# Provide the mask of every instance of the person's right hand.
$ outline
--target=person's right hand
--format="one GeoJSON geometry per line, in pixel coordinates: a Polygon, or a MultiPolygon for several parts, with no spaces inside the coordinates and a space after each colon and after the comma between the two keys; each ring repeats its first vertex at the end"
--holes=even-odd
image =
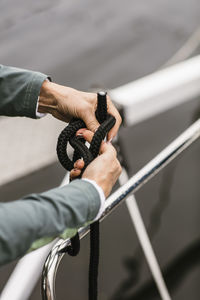
{"type": "MultiPolygon", "coordinates": [[[[114,147],[110,143],[102,142],[100,149],[100,155],[90,163],[83,173],[82,178],[86,178],[95,181],[102,189],[107,198],[111,191],[121,172],[121,166],[116,156],[116,151],[114,147]]],[[[84,160],[79,160],[74,164],[74,168],[70,174],[71,178],[74,179],[80,175],[81,171],[84,166],[84,160]]],[[[92,138],[94,134],[90,131],[85,129],[80,129],[77,133],[78,137],[80,134],[86,141],[91,142],[92,138]]]]}

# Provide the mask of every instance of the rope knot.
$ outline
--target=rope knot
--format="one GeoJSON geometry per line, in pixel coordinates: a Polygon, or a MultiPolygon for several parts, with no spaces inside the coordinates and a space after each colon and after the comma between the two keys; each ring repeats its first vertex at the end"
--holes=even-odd
{"type": "MultiPolygon", "coordinates": [[[[107,113],[107,101],[105,92],[99,92],[97,95],[97,104],[96,117],[100,125],[93,137],[89,149],[85,144],[85,139],[76,137],[76,132],[81,128],[85,128],[86,126],[82,120],[78,119],[72,119],[69,124],[61,133],[58,139],[57,148],[57,152],[58,158],[61,164],[66,170],[71,171],[74,166],[74,162],[80,158],[83,158],[84,162],[84,167],[80,176],[80,178],[85,169],[91,161],[97,157],[99,153],[101,142],[105,139],[106,135],[115,124],[116,121],[114,117],[108,114],[107,113]],[[69,142],[74,149],[72,161],[69,157],[67,153],[67,146],[69,142]]],[[[91,233],[90,238],[91,249],[90,254],[89,282],[89,300],[97,300],[97,280],[98,274],[99,252],[99,220],[90,225],[90,229],[91,233]]],[[[80,249],[80,242],[78,232],[71,240],[71,245],[64,249],[69,255],[73,256],[77,255],[80,249]]]]}
{"type": "Polygon", "coordinates": [[[96,132],[95,132],[89,148],[85,144],[85,140],[80,138],[76,137],[76,132],[81,128],[85,128],[86,126],[82,120],[78,119],[72,119],[69,124],[61,133],[58,139],[57,148],[57,153],[59,161],[66,170],[70,171],[73,169],[74,163],[76,160],[82,157],[85,163],[84,170],[92,160],[98,156],[101,143],[104,139],[106,135],[115,124],[115,118],[107,113],[106,93],[100,92],[102,93],[98,93],[98,98],[96,115],[98,122],[99,120],[100,125],[96,132]],[[73,159],[71,160],[68,155],[67,150],[67,146],[69,142],[74,149],[73,159]]]}

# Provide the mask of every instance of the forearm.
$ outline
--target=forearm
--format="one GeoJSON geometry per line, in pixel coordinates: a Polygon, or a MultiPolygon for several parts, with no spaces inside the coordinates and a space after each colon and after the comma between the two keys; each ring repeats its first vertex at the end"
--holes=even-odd
{"type": "Polygon", "coordinates": [[[36,109],[38,98],[42,84],[47,77],[47,75],[37,72],[16,68],[0,65],[0,115],[9,116],[23,116],[27,117],[36,118],[36,109]]]}
{"type": "Polygon", "coordinates": [[[42,237],[46,237],[57,236],[67,228],[79,228],[87,222],[94,220],[99,210],[100,204],[100,198],[98,193],[94,187],[89,183],[82,180],[76,180],[62,188],[57,188],[41,194],[32,194],[20,200],[8,203],[0,203],[0,264],[8,262],[24,254],[30,247],[34,241],[42,237]]]}

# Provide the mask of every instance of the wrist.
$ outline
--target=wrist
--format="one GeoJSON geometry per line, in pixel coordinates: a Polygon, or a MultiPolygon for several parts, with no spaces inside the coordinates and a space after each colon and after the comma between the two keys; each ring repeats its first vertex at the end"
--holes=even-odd
{"type": "Polygon", "coordinates": [[[55,85],[51,82],[47,80],[45,80],[42,85],[41,87],[38,104],[38,112],[41,113],[51,113],[52,115],[52,112],[57,110],[57,99],[56,99],[54,90],[53,85],[55,85]]]}
{"type": "Polygon", "coordinates": [[[94,221],[98,220],[101,216],[104,210],[105,206],[105,195],[102,188],[93,180],[87,178],[83,178],[81,179],[90,183],[94,186],[98,193],[100,198],[100,207],[98,212],[94,220],[94,221]]]}

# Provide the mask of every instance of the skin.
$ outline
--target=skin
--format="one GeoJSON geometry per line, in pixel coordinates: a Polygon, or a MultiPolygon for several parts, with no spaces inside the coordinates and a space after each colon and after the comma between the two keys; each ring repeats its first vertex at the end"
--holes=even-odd
{"type": "MultiPolygon", "coordinates": [[[[95,113],[97,105],[97,95],[94,93],[88,93],[80,91],[64,86],[53,83],[48,81],[44,81],[40,93],[38,111],[42,113],[48,113],[52,114],[56,118],[66,122],[70,121],[72,117],[79,118],[83,120],[90,131],[95,132],[99,125],[98,121],[96,120],[95,113]]],[[[108,140],[111,141],[116,135],[120,126],[122,120],[117,110],[108,96],[107,97],[107,111],[116,118],[116,125],[112,128],[108,134],[108,140]]]]}
{"type": "MultiPolygon", "coordinates": [[[[87,93],[53,83],[48,81],[44,81],[40,93],[38,111],[42,113],[49,113],[56,118],[63,121],[68,122],[74,117],[82,119],[88,128],[80,129],[77,133],[77,135],[84,137],[86,141],[91,142],[94,133],[99,125],[98,121],[96,120],[95,113],[97,105],[97,95],[93,93],[87,93]]],[[[100,150],[100,154],[85,170],[82,177],[94,180],[102,189],[106,197],[110,194],[113,186],[121,173],[121,167],[119,161],[117,160],[115,148],[110,143],[117,133],[121,122],[121,118],[117,110],[107,95],[107,111],[116,118],[116,124],[107,135],[108,143],[102,142],[100,150]]],[[[81,170],[84,166],[84,162],[80,160],[74,164],[74,168],[71,172],[71,177],[75,178],[80,175],[81,170]]]]}
{"type": "MultiPolygon", "coordinates": [[[[115,149],[110,142],[105,142],[103,141],[100,148],[100,155],[93,161],[89,165],[83,173],[82,178],[87,178],[95,181],[103,190],[106,197],[109,195],[121,172],[121,166],[116,156],[117,154],[115,149]]],[[[84,166],[84,161],[80,159],[74,163],[74,169],[70,173],[71,179],[75,179],[78,175],[79,176],[84,166]]],[[[81,136],[85,138],[86,141],[91,142],[94,133],[86,129],[81,129],[77,132],[77,136],[81,136]]]]}

